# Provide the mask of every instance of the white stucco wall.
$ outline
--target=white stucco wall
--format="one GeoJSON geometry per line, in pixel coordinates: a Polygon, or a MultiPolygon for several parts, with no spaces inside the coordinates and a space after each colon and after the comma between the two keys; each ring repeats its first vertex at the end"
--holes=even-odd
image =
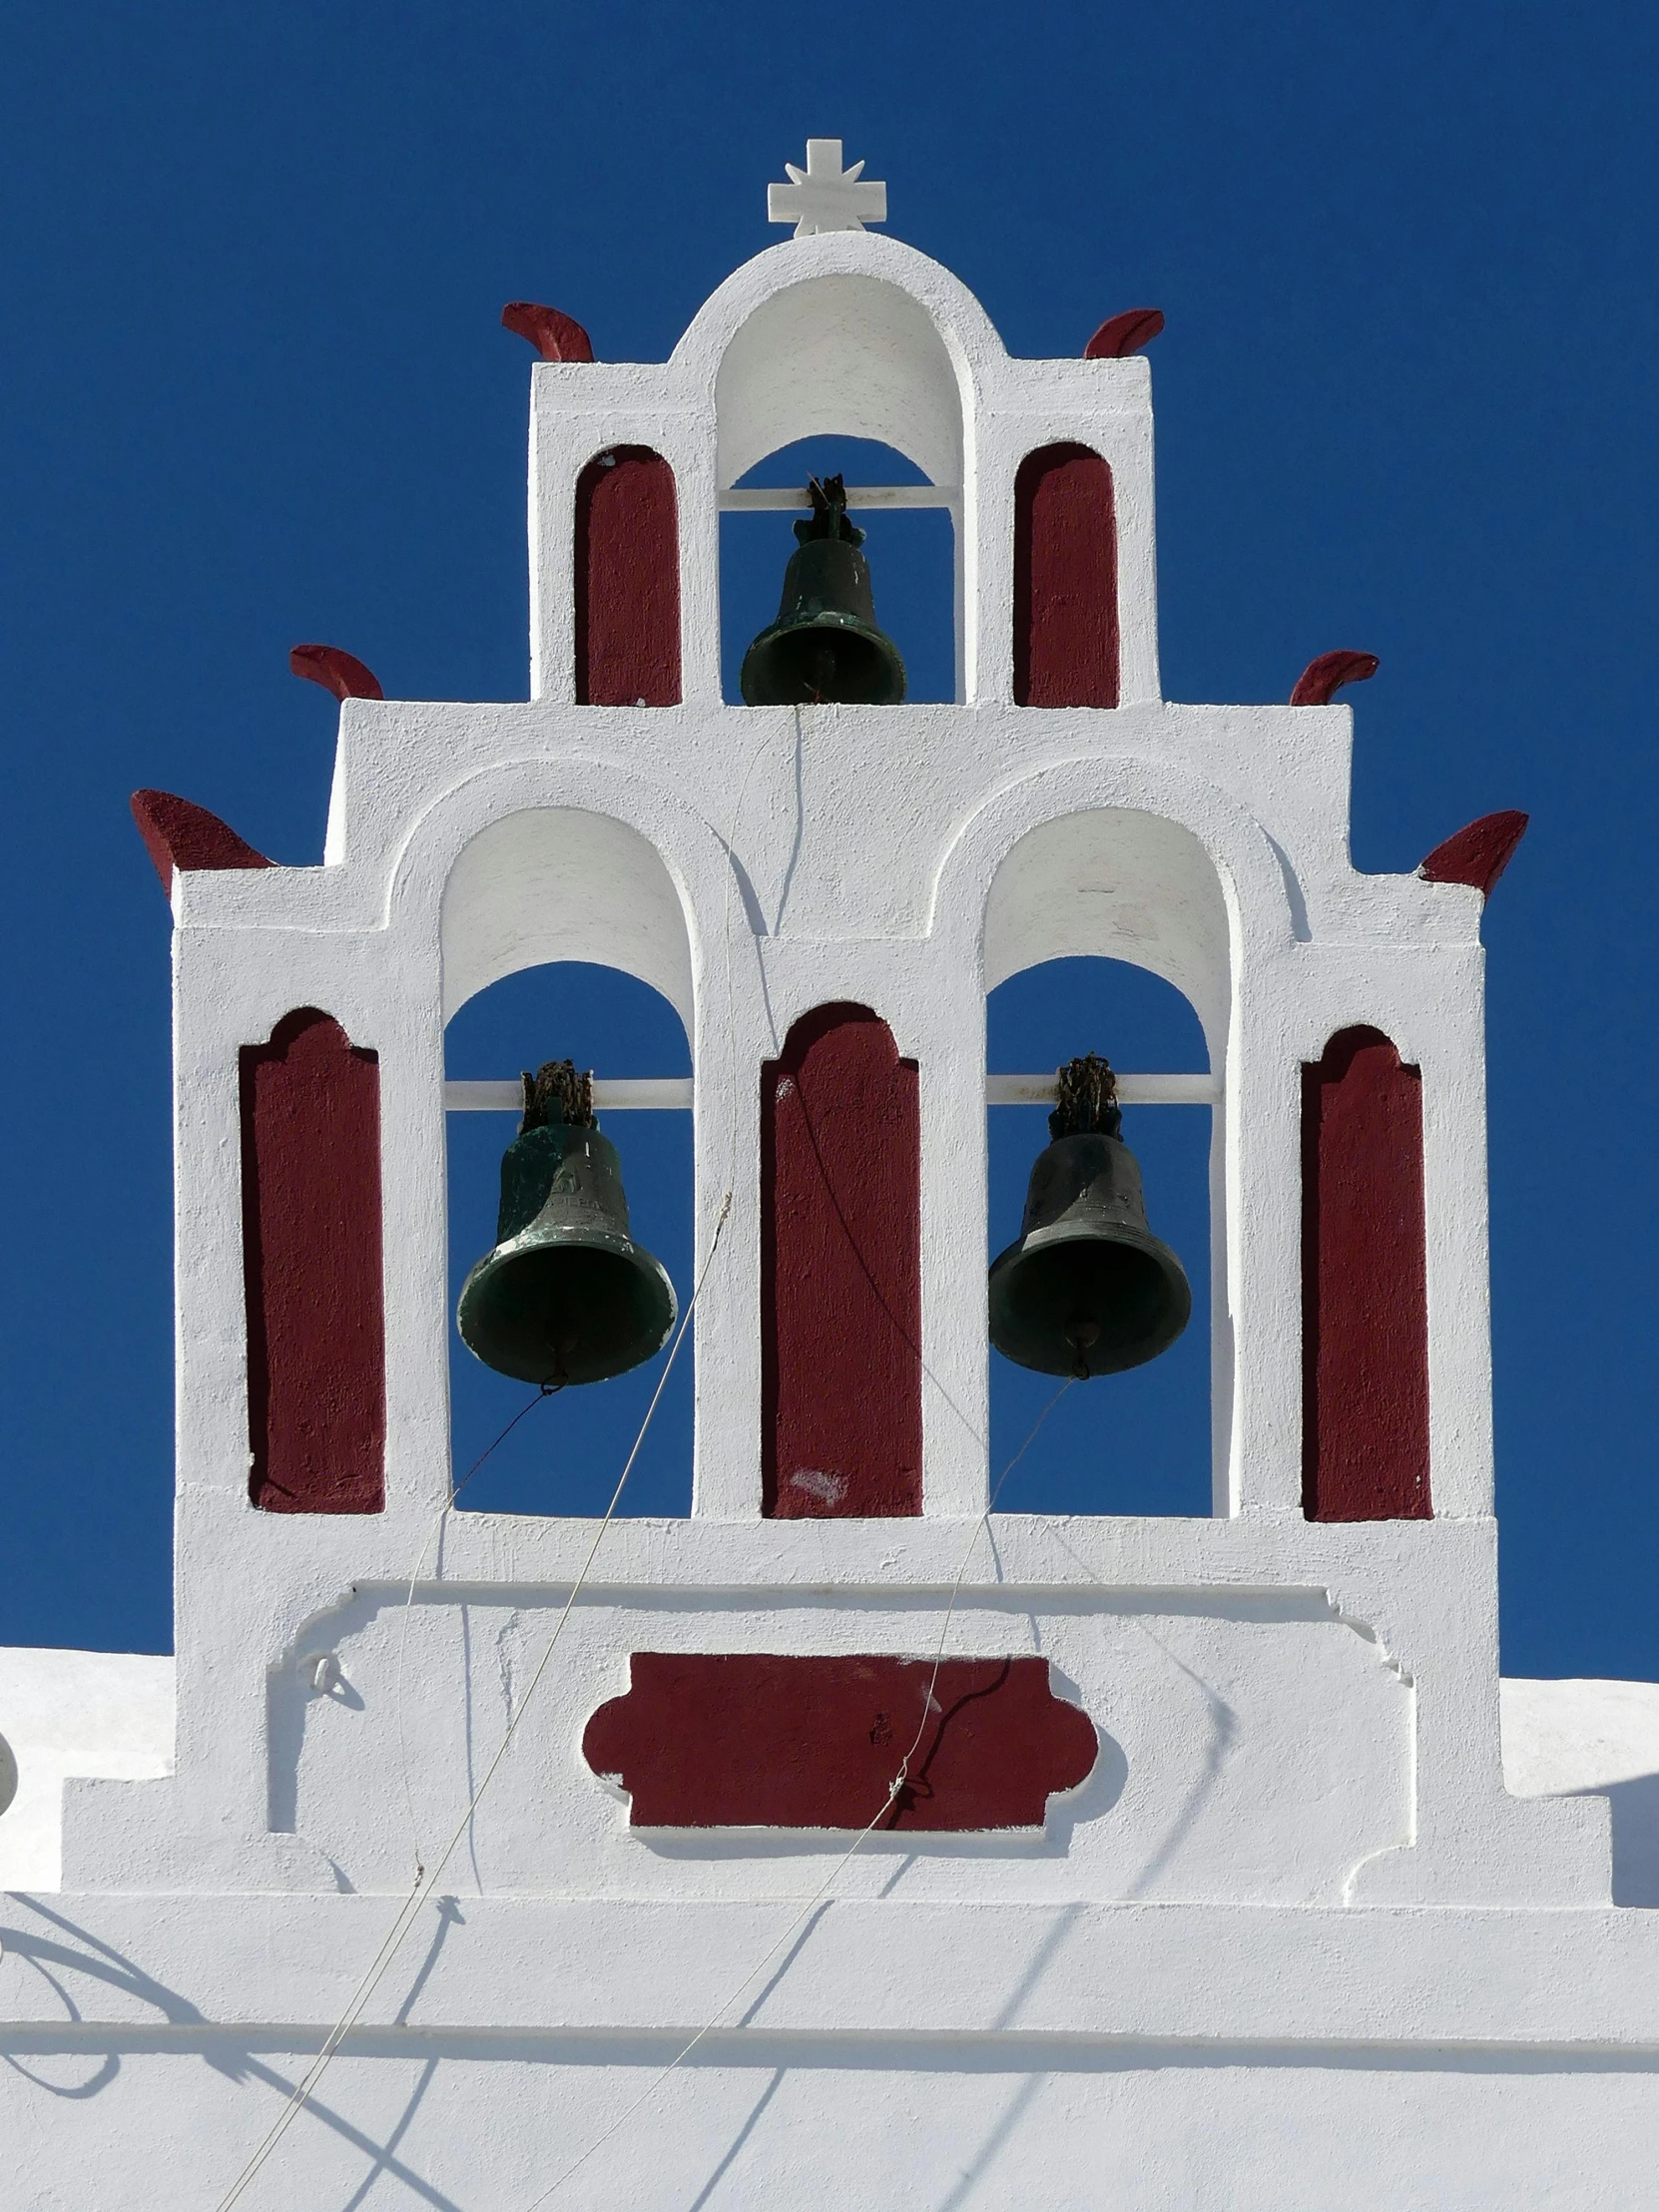
{"type": "Polygon", "coordinates": [[[1507,1678],[1500,1685],[1503,1762],[1506,1787],[1520,1797],[1601,1795],[1611,1808],[1612,1894],[1615,1904],[1659,1909],[1659,1684],[1597,1679],[1536,1680],[1507,1678]]]}
{"type": "MultiPolygon", "coordinates": [[[[173,1772],[174,1666],[170,1657],[0,1646],[0,1736],[16,1760],[18,1790],[0,1816],[0,1889],[51,1892],[61,1885],[62,1783],[69,1778],[159,1779],[173,1772]]],[[[1613,1887],[1616,1904],[1659,1908],[1659,1684],[1608,1680],[1503,1679],[1500,1685],[1503,1773],[1506,1788],[1518,1797],[1601,1795],[1613,1806],[1613,1887]]],[[[1287,1841],[1282,1864],[1288,1873],[1299,1852],[1287,1841]]],[[[1238,1819],[1236,1809],[1221,1810],[1224,1828],[1238,1819]]],[[[295,1672],[295,1699],[308,1695],[295,1672]]]]}
{"type": "Polygon", "coordinates": [[[174,1753],[174,1661],[165,1657],[53,1649],[0,1647],[0,1734],[17,1764],[17,1794],[0,1815],[0,1890],[54,1891],[60,1887],[63,1785],[70,1777],[145,1780],[172,1774],[174,1753]]]}

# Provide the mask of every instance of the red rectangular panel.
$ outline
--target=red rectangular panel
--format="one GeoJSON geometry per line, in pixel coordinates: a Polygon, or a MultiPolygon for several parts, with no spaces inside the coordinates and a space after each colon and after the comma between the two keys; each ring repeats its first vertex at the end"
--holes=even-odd
{"type": "Polygon", "coordinates": [[[1304,1068],[1303,1168],[1304,1360],[1304,1509],[1310,1519],[1334,1521],[1430,1517],[1426,1280],[1420,1076],[1376,1029],[1352,1028],[1333,1038],[1321,1063],[1304,1068]]]}
{"type": "Polygon", "coordinates": [[[1026,454],[1016,475],[1015,502],[1013,674],[1015,703],[1031,707],[1116,707],[1119,696],[1119,637],[1114,483],[1109,463],[1089,448],[1068,441],[1026,454]]]}
{"type": "Polygon", "coordinates": [[[244,1048],[241,1057],[244,1225],[253,1503],[266,1510],[293,1512],[373,1512],[382,1509],[385,1413],[378,1069],[375,1054],[355,1047],[328,1015],[307,1007],[283,1017],[266,1046],[244,1048]]]}
{"type": "Polygon", "coordinates": [[[674,472],[666,458],[643,447],[619,446],[590,462],[577,481],[575,524],[575,629],[576,697],[579,704],[664,707],[681,700],[681,622],[677,494],[674,472]]]}
{"type": "Polygon", "coordinates": [[[763,1430],[764,1511],[774,1517],[913,1515],[922,1502],[918,1079],[915,1063],[900,1059],[888,1028],[867,1008],[837,1003],[819,1008],[793,1025],[781,1059],[764,1065],[762,1101],[763,1430]]]}
{"type": "Polygon", "coordinates": [[[1088,1714],[1052,1694],[1047,1660],[1030,1656],[943,1661],[877,1655],[832,1657],[635,1653],[629,1692],[595,1711],[584,1734],[583,1755],[596,1773],[617,1776],[632,1798],[632,1825],[647,1827],[765,1827],[785,1829],[974,1831],[1041,1827],[1050,1794],[1079,1786],[1094,1768],[1100,1739],[1088,1714]]]}

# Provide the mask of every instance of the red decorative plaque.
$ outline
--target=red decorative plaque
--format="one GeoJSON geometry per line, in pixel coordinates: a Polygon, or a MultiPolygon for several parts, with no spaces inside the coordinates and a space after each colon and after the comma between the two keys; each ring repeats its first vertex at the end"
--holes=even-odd
{"type": "Polygon", "coordinates": [[[1042,1826],[1050,1794],[1078,1786],[1093,1769],[1100,1743],[1088,1714],[1052,1694],[1047,1660],[1037,1657],[962,1659],[935,1662],[884,1656],[812,1657],[635,1653],[629,1693],[598,1708],[584,1732],[583,1753],[596,1774],[618,1777],[632,1799],[631,1822],[638,1827],[820,1829],[978,1832],[1042,1826]],[[913,1744],[905,1779],[889,1807],[889,1792],[913,1744]]]}

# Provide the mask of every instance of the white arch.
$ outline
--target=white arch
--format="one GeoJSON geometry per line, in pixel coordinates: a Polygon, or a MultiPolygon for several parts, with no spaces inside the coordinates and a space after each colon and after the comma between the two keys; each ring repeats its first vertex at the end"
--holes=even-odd
{"type": "Polygon", "coordinates": [[[443,1021],[478,991],[522,968],[559,960],[594,960],[633,973],[671,1001],[692,1038],[701,961],[695,913],[719,912],[729,866],[721,841],[706,823],[678,800],[626,772],[597,764],[525,759],[470,775],[434,801],[408,830],[394,858],[386,898],[386,921],[398,931],[411,927],[440,956],[443,1021]]]}
{"type": "Polygon", "coordinates": [[[441,925],[444,1020],[486,986],[522,969],[560,960],[602,959],[643,979],[675,1005],[690,1037],[693,1024],[693,982],[690,940],[678,892],[658,851],[644,836],[613,817],[571,808],[540,808],[512,814],[478,832],[460,852],[444,886],[441,925]]]}
{"type": "Polygon", "coordinates": [[[1285,879],[1262,829],[1235,799],[1214,785],[1142,755],[1057,763],[997,792],[963,822],[935,876],[928,932],[980,944],[986,988],[1038,960],[1074,953],[1102,953],[1149,967],[1184,992],[1201,1016],[1215,1069],[1226,1066],[1237,980],[1248,949],[1258,958],[1295,939],[1285,879]]]}
{"type": "MultiPolygon", "coordinates": [[[[1103,954],[1146,967],[1184,993],[1203,1024],[1211,1065],[1232,1091],[1237,1073],[1236,992],[1248,941],[1255,950],[1293,938],[1284,880],[1257,823],[1219,788],[1142,756],[1060,763],[996,794],[963,826],[936,877],[932,926],[962,941],[977,930],[985,988],[1043,959],[1074,954],[1103,954]]],[[[1210,1160],[1212,1480],[1217,1512],[1226,1512],[1235,1488],[1235,1335],[1241,1231],[1236,1115],[1224,1099],[1214,1117],[1210,1160]]]]}
{"type": "Polygon", "coordinates": [[[1146,968],[1182,991],[1200,1015],[1214,1062],[1225,1046],[1230,989],[1229,928],[1225,901],[1214,865],[1194,834],[1166,818],[1121,808],[1097,808],[1056,817],[1025,831],[999,864],[985,902],[984,981],[987,991],[1014,973],[1050,959],[1074,955],[1103,955],[1146,968]]]}
{"type": "Polygon", "coordinates": [[[937,484],[961,485],[978,383],[991,364],[1007,357],[979,302],[948,271],[900,242],[867,234],[830,234],[773,248],[736,272],[707,301],[675,349],[674,364],[714,375],[719,430],[719,482],[727,488],[769,453],[804,436],[829,433],[870,438],[906,454],[937,484]]]}
{"type": "Polygon", "coordinates": [[[903,452],[936,484],[960,485],[963,466],[963,405],[954,365],[932,319],[908,292],[889,282],[857,275],[837,275],[797,283],[761,304],[736,333],[722,360],[716,386],[720,484],[729,487],[766,455],[805,436],[831,434],[869,438],[903,452]]]}

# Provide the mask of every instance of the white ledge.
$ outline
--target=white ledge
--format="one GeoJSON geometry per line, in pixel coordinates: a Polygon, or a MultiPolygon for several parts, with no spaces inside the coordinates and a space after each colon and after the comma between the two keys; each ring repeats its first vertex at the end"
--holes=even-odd
{"type": "MultiPolygon", "coordinates": [[[[1468,2044],[1515,2053],[1539,2049],[1562,2071],[1594,2071],[1633,2057],[1659,2071],[1659,1914],[1610,1908],[1413,1910],[1015,1902],[967,1907],[841,1896],[812,1922],[740,2015],[752,2049],[779,2035],[1178,2039],[1196,2046],[1318,2043],[1409,2051],[1468,2044]],[[1225,1974],[1194,1973],[1194,1958],[1225,1960],[1225,1974]]],[[[4,2043],[81,2048],[95,2027],[142,2028],[326,2024],[338,2019],[397,1912],[402,1895],[73,1895],[10,1901],[6,1949],[19,1961],[41,1955],[53,1976],[12,1971],[4,2043]],[[65,2020],[62,1985],[73,1992],[79,2016],[65,2020]]],[[[800,1910],[800,1879],[778,1899],[739,1903],[573,1900],[465,1896],[459,1913],[437,1898],[415,1913],[407,1941],[354,2033],[662,2033],[680,2040],[730,2005],[739,1963],[768,1957],[800,1910]]]]}

